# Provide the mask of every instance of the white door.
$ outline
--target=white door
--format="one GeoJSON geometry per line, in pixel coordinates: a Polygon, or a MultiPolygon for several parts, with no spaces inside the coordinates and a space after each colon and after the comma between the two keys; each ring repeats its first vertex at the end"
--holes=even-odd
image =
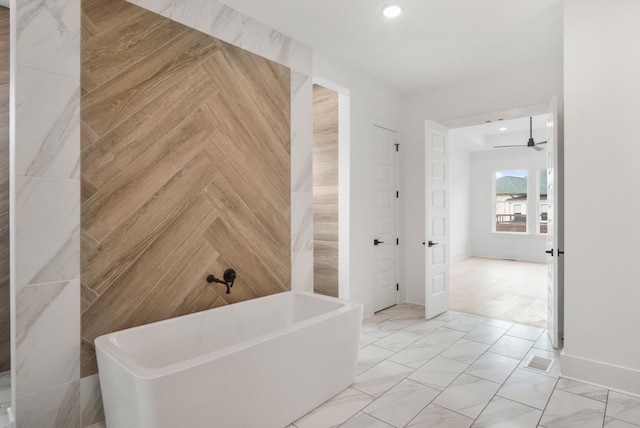
{"type": "Polygon", "coordinates": [[[426,120],[425,153],[425,187],[426,191],[425,200],[425,267],[425,314],[427,319],[432,318],[449,309],[449,187],[448,172],[449,144],[448,129],[440,124],[426,120]]]}
{"type": "Polygon", "coordinates": [[[563,332],[563,260],[562,217],[561,172],[558,167],[559,163],[557,114],[557,102],[554,98],[551,104],[548,122],[547,126],[548,130],[547,143],[545,148],[547,160],[547,201],[548,205],[546,247],[548,276],[547,280],[548,294],[547,317],[547,329],[552,345],[556,348],[560,346],[563,332]]]}
{"type": "Polygon", "coordinates": [[[375,214],[374,236],[372,238],[372,244],[374,248],[374,261],[375,283],[374,310],[378,311],[398,303],[397,276],[397,226],[396,222],[397,214],[397,159],[396,150],[397,136],[395,132],[374,125],[374,143],[376,156],[375,165],[375,190],[374,194],[375,214]]]}

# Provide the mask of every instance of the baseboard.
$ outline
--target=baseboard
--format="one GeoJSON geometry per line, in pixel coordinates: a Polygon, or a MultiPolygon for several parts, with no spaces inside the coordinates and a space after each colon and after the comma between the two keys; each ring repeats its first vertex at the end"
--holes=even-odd
{"type": "Polygon", "coordinates": [[[640,370],[628,368],[591,360],[566,354],[564,351],[561,355],[561,375],[568,378],[586,382],[604,387],[608,389],[640,396],[640,370]]]}

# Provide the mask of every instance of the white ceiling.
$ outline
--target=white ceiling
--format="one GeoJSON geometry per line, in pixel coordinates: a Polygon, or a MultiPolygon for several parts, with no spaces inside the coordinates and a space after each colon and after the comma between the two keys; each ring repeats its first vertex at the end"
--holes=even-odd
{"type": "Polygon", "coordinates": [[[394,0],[219,0],[223,3],[291,37],[404,93],[415,92],[513,68],[520,69],[527,64],[558,64],[562,59],[562,0],[397,0],[404,10],[401,16],[393,20],[382,18],[381,8],[394,0]]]}
{"type": "MultiPolygon", "coordinates": [[[[513,145],[522,145],[522,149],[531,150],[526,147],[530,132],[529,117],[515,119],[501,120],[467,127],[457,128],[450,130],[450,134],[451,142],[458,147],[468,151],[474,151],[493,150],[494,146],[513,145]],[[502,131],[501,128],[507,128],[502,131]]],[[[547,114],[542,114],[532,117],[533,131],[533,139],[537,143],[547,140],[547,114]]],[[[514,148],[514,150],[522,150],[519,148],[514,148]]]]}

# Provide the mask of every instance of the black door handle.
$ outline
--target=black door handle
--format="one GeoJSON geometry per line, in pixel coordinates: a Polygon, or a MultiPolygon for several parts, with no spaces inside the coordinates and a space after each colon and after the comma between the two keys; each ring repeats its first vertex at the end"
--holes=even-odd
{"type": "Polygon", "coordinates": [[[429,241],[428,242],[428,247],[432,247],[436,245],[438,245],[438,243],[437,242],[429,241]]]}
{"type": "Polygon", "coordinates": [[[552,257],[554,254],[554,249],[549,250],[545,251],[546,254],[550,254],[552,257]]]}
{"type": "Polygon", "coordinates": [[[384,243],[384,241],[381,241],[377,239],[374,239],[374,246],[376,246],[380,244],[384,243]]]}

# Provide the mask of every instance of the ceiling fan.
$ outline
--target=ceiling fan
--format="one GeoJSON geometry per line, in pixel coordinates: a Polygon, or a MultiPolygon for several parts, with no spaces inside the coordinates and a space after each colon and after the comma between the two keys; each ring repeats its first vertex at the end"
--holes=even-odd
{"type": "Polygon", "coordinates": [[[500,148],[521,147],[527,147],[532,148],[537,151],[540,151],[544,149],[540,147],[537,147],[542,145],[547,144],[547,141],[540,142],[538,143],[534,142],[534,140],[532,136],[532,117],[530,117],[530,137],[528,141],[526,146],[520,145],[510,145],[498,146],[494,146],[494,148],[500,148]]]}

